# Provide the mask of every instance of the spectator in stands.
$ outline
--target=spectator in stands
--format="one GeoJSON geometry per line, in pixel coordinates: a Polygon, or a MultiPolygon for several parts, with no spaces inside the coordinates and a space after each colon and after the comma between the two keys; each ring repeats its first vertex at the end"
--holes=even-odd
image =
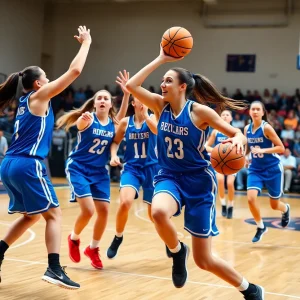
{"type": "Polygon", "coordinates": [[[74,107],[74,103],[73,94],[71,90],[68,90],[70,91],[66,94],[64,104],[64,111],[68,112],[69,111],[73,109],[74,107]]]}
{"type": "Polygon", "coordinates": [[[256,90],[254,90],[254,96],[253,94],[254,98],[254,101],[262,101],[262,99],[259,92],[256,90]]]}
{"type": "Polygon", "coordinates": [[[288,96],[284,93],[283,92],[279,100],[278,101],[278,109],[280,110],[284,110],[285,112],[288,108],[288,96]]]}
{"type": "Polygon", "coordinates": [[[287,126],[287,125],[292,126],[290,127],[294,130],[296,129],[298,124],[298,120],[296,116],[294,111],[292,110],[291,109],[288,113],[287,117],[284,121],[284,125],[287,126]]]}
{"type": "Polygon", "coordinates": [[[286,148],[284,153],[281,157],[281,161],[284,169],[284,192],[289,192],[293,176],[294,177],[296,177],[296,170],[297,166],[296,163],[296,159],[291,153],[290,149],[286,148]]]}
{"type": "MultiPolygon", "coordinates": [[[[272,97],[274,101],[274,103],[278,104],[280,97],[280,96],[277,89],[274,89],[273,92],[272,97]]],[[[277,106],[278,108],[278,105],[277,106]]]]}
{"type": "Polygon", "coordinates": [[[244,96],[241,91],[240,89],[236,89],[236,91],[234,95],[232,97],[233,99],[238,100],[244,100],[244,96]]]}
{"type": "Polygon", "coordinates": [[[232,122],[232,126],[237,128],[242,129],[245,127],[245,121],[241,119],[241,117],[239,113],[240,112],[236,112],[234,116],[234,118],[232,122]]]}
{"type": "Polygon", "coordinates": [[[248,103],[251,104],[254,100],[254,96],[253,96],[251,91],[249,90],[248,89],[246,94],[245,101],[246,99],[248,103]]]}
{"type": "Polygon", "coordinates": [[[226,87],[223,87],[222,90],[222,92],[221,92],[223,96],[228,97],[229,97],[229,94],[226,87]]]}
{"type": "Polygon", "coordinates": [[[94,93],[94,92],[91,87],[90,85],[87,85],[86,89],[84,93],[85,93],[86,99],[89,99],[93,97],[94,93]]]}
{"type": "Polygon", "coordinates": [[[280,138],[283,139],[294,140],[295,138],[295,132],[292,127],[291,125],[285,125],[285,129],[283,130],[282,130],[280,138]]]}
{"type": "Polygon", "coordinates": [[[293,153],[296,158],[300,158],[300,144],[299,139],[294,145],[293,149],[293,153]]]}
{"type": "Polygon", "coordinates": [[[83,88],[80,88],[76,93],[75,91],[74,100],[74,107],[78,108],[79,107],[83,105],[83,104],[87,99],[84,91],[83,88]]]}

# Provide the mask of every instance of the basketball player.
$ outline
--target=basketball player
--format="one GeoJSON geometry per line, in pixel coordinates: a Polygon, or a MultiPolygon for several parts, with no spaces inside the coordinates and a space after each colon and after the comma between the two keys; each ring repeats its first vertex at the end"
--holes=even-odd
{"type": "MultiPolygon", "coordinates": [[[[78,132],[77,145],[70,154],[66,164],[66,172],[71,190],[71,202],[78,202],[80,207],[80,213],[75,222],[74,229],[68,237],[69,252],[69,256],[72,261],[76,263],[80,262],[81,258],[80,251],[80,235],[83,229],[86,227],[96,210],[97,216],[94,224],[93,235],[90,245],[85,248],[84,253],[91,261],[91,265],[97,269],[102,269],[103,265],[99,253],[99,244],[107,224],[109,204],[110,202],[110,180],[106,166],[109,156],[110,147],[115,135],[115,129],[121,118],[125,117],[128,106],[129,94],[124,85],[121,84],[124,94],[123,100],[118,114],[115,116],[111,93],[105,90],[100,90],[80,108],[72,111],[61,117],[58,121],[59,128],[66,124],[66,130],[76,122],[78,132]]],[[[128,80],[129,75],[124,69],[124,74],[120,73],[119,80],[128,80]]]]}
{"type": "Polygon", "coordinates": [[[179,241],[177,235],[175,227],[171,220],[171,216],[178,215],[185,204],[185,229],[192,234],[193,253],[195,262],[200,268],[213,273],[238,289],[244,294],[245,299],[263,299],[264,289],[259,286],[251,284],[223,260],[211,254],[211,237],[219,234],[215,221],[215,197],[217,188],[214,170],[210,167],[209,157],[204,147],[208,131],[208,125],[230,137],[227,141],[232,143],[231,147],[237,146],[237,153],[241,152],[246,139],[240,131],[226,122],[213,110],[205,104],[214,104],[222,111],[227,107],[231,109],[237,109],[241,103],[221,95],[207,78],[201,75],[195,75],[184,69],[174,68],[168,71],[164,76],[161,84],[162,96],[148,91],[141,86],[146,78],[157,68],[167,62],[178,61],[178,59],[165,55],[162,47],[160,55],[129,80],[126,86],[131,93],[154,112],[158,120],[158,134],[157,138],[158,160],[161,169],[154,179],[155,188],[151,211],[155,226],[158,233],[170,250],[173,260],[172,277],[175,287],[180,288],[185,285],[187,278],[187,260],[189,252],[188,246],[179,241]],[[187,100],[192,91],[199,103],[187,100]]]}
{"type": "Polygon", "coordinates": [[[252,120],[251,124],[245,127],[244,132],[247,138],[249,150],[251,151],[251,161],[249,167],[247,181],[247,194],[249,207],[257,225],[257,230],[252,242],[255,243],[260,241],[263,235],[267,230],[261,217],[259,206],[257,202],[257,197],[264,185],[265,185],[268,190],[270,201],[270,205],[272,209],[282,211],[282,216],[281,223],[282,227],[288,226],[290,219],[290,205],[280,201],[283,187],[283,167],[278,154],[284,153],[284,147],[280,139],[270,124],[268,124],[267,113],[264,104],[259,101],[255,101],[250,105],[250,109],[249,113],[252,120]]]}
{"type": "Polygon", "coordinates": [[[10,198],[8,213],[22,213],[21,217],[14,222],[0,244],[0,268],[3,261],[6,250],[29,228],[39,220],[41,214],[46,222],[46,230],[45,235],[48,254],[48,267],[42,279],[58,286],[70,289],[77,289],[81,286],[71,280],[60,265],[59,254],[61,239],[61,211],[52,185],[47,175],[45,166],[42,161],[48,154],[51,143],[54,124],[54,116],[49,100],[60,93],[72,83],[82,72],[89,50],[91,42],[90,30],[83,26],[78,27],[79,36],[74,36],[82,46],[66,73],[53,82],[49,82],[44,71],[36,66],[26,68],[21,72],[11,74],[6,81],[0,87],[0,108],[4,110],[13,100],[19,87],[24,89],[25,95],[20,98],[11,144],[1,166],[1,178],[10,198]]]}
{"type": "Polygon", "coordinates": [[[153,184],[153,178],[158,172],[156,141],[157,127],[157,122],[153,114],[149,116],[147,107],[140,102],[136,97],[132,102],[134,109],[134,115],[122,119],[119,126],[113,143],[111,147],[111,160],[110,165],[115,166],[120,165],[120,160],[117,154],[120,142],[125,138],[126,144],[126,148],[124,158],[124,169],[121,176],[120,189],[120,204],[116,218],[116,234],[110,246],[107,251],[107,257],[113,259],[117,255],[119,247],[123,241],[123,233],[127,222],[129,209],[130,209],[134,200],[138,198],[139,194],[139,190],[142,185],[143,189],[143,196],[144,202],[148,204],[148,215],[151,220],[151,203],[154,189],[153,184]]]}
{"type": "MultiPolygon", "coordinates": [[[[236,176],[236,174],[226,176],[222,174],[216,173],[216,176],[218,184],[218,195],[221,203],[222,209],[222,216],[225,217],[227,216],[228,219],[232,219],[233,214],[234,198],[235,189],[234,187],[234,183],[236,176]],[[227,180],[228,198],[228,202],[226,206],[225,193],[225,180],[227,180]]],[[[206,149],[210,154],[213,150],[213,146],[223,142],[229,138],[222,133],[214,129],[211,134],[206,145],[206,149]]],[[[224,110],[221,114],[222,119],[229,124],[232,122],[232,112],[228,110],[224,110]]]]}

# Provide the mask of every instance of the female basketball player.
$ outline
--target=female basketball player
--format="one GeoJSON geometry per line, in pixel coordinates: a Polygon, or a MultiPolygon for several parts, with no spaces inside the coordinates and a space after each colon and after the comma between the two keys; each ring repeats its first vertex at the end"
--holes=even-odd
{"type": "MultiPolygon", "coordinates": [[[[111,94],[105,90],[100,90],[80,108],[72,111],[61,117],[58,121],[59,128],[66,124],[66,130],[75,123],[79,131],[75,149],[71,152],[66,163],[66,173],[71,189],[71,202],[78,202],[80,207],[81,212],[77,218],[72,233],[68,236],[69,256],[72,261],[78,263],[81,259],[79,245],[80,247],[80,235],[83,229],[86,227],[96,210],[97,216],[94,224],[93,237],[90,245],[85,248],[84,253],[91,261],[91,265],[95,268],[102,269],[103,265],[99,255],[99,243],[106,227],[107,222],[110,197],[110,180],[106,166],[109,155],[110,147],[115,135],[115,128],[119,121],[125,116],[128,106],[129,94],[124,85],[121,84],[124,94],[123,101],[117,116],[115,117],[111,94]]],[[[119,81],[127,81],[129,75],[124,69],[124,74],[120,73],[119,81]]]]}
{"type": "Polygon", "coordinates": [[[249,113],[252,120],[251,124],[245,127],[244,132],[247,138],[249,150],[251,151],[251,160],[248,173],[247,182],[247,193],[249,208],[257,224],[257,231],[252,241],[254,243],[259,242],[267,229],[264,225],[262,218],[261,218],[259,206],[257,202],[257,197],[264,185],[268,190],[270,198],[270,204],[272,209],[281,211],[282,215],[281,226],[285,227],[289,224],[290,218],[290,205],[280,201],[283,185],[283,167],[280,160],[279,154],[284,152],[284,147],[280,139],[270,124],[268,124],[267,113],[264,104],[259,101],[255,101],[250,105],[250,109],[249,113]]]}
{"type": "Polygon", "coordinates": [[[61,211],[52,185],[47,175],[45,166],[42,161],[48,154],[51,143],[54,124],[54,116],[49,100],[60,93],[72,83],[80,74],[84,66],[89,50],[91,42],[90,32],[84,25],[78,28],[79,36],[74,36],[82,46],[66,73],[53,82],[49,82],[44,71],[38,67],[28,67],[18,73],[12,73],[0,87],[0,108],[4,109],[14,98],[19,87],[24,89],[25,95],[20,98],[15,124],[15,128],[11,144],[1,166],[1,178],[10,198],[8,213],[22,213],[21,217],[14,222],[8,232],[0,243],[0,267],[7,249],[29,228],[38,221],[41,214],[46,222],[46,244],[48,252],[48,267],[42,279],[50,283],[69,289],[77,289],[81,286],[69,279],[59,262],[59,254],[61,239],[61,211]]]}
{"type": "Polygon", "coordinates": [[[155,179],[155,189],[151,208],[152,216],[157,231],[172,253],[173,262],[172,277],[174,285],[178,288],[183,287],[187,279],[187,261],[189,250],[187,246],[178,240],[175,227],[171,220],[171,216],[180,214],[182,208],[185,204],[185,229],[192,234],[193,253],[195,262],[199,267],[213,273],[237,288],[243,293],[246,299],[263,299],[264,289],[259,286],[250,284],[236,271],[224,261],[211,254],[211,237],[217,235],[218,231],[215,222],[215,196],[217,187],[214,172],[210,164],[208,155],[204,147],[209,125],[229,137],[228,141],[237,146],[237,152],[241,152],[246,139],[242,133],[220,118],[217,113],[205,104],[212,103],[221,111],[227,107],[231,109],[239,108],[239,102],[223,96],[217,91],[209,80],[201,75],[194,75],[185,69],[175,68],[168,71],[164,76],[161,84],[162,96],[149,92],[141,86],[144,81],[156,68],[165,63],[179,60],[164,54],[162,48],[160,55],[128,81],[126,86],[131,93],[154,112],[158,120],[158,126],[157,147],[159,151],[158,161],[161,169],[155,179]],[[204,105],[186,99],[193,92],[198,101],[204,105]]]}
{"type": "MultiPolygon", "coordinates": [[[[222,216],[231,219],[233,214],[234,196],[235,189],[234,188],[234,183],[236,176],[235,174],[226,176],[222,174],[216,173],[217,180],[218,184],[218,193],[222,208],[222,216]],[[225,179],[227,179],[228,198],[228,202],[226,206],[225,193],[225,179]]],[[[229,137],[226,136],[218,131],[214,129],[211,134],[208,140],[206,145],[206,149],[209,153],[213,151],[213,146],[221,143],[229,137]]],[[[228,110],[224,110],[221,114],[222,119],[229,124],[232,122],[232,113],[228,110]]]]}
{"type": "Polygon", "coordinates": [[[117,254],[119,247],[123,240],[123,234],[128,217],[128,213],[134,200],[138,198],[139,188],[143,186],[143,196],[144,202],[148,204],[148,215],[151,220],[151,203],[154,189],[153,184],[153,178],[157,173],[159,169],[157,163],[156,145],[157,123],[154,115],[148,116],[148,108],[144,105],[135,97],[132,102],[134,109],[134,115],[126,118],[122,119],[119,126],[113,143],[111,147],[111,160],[110,165],[115,166],[120,165],[120,160],[117,155],[117,151],[120,143],[125,136],[126,148],[124,158],[124,169],[121,176],[120,191],[120,204],[116,218],[116,234],[110,246],[107,251],[107,257],[113,259],[117,254]]]}

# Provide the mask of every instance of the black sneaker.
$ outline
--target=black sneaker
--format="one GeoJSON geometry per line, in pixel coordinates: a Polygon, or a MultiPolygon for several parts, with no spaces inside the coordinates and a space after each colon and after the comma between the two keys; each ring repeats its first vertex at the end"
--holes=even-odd
{"type": "Polygon", "coordinates": [[[227,219],[232,219],[233,215],[233,207],[229,207],[227,210],[227,219]]]}
{"type": "Polygon", "coordinates": [[[187,261],[189,254],[189,250],[188,246],[181,242],[181,250],[177,253],[171,253],[171,257],[173,258],[172,277],[172,279],[173,283],[176,288],[182,288],[185,284],[187,280],[188,274],[187,265],[187,261]]]}
{"type": "Polygon", "coordinates": [[[115,236],[110,246],[107,250],[107,257],[110,259],[112,259],[116,257],[118,252],[119,247],[121,244],[123,240],[123,236],[121,237],[119,237],[115,236]]]}
{"type": "Polygon", "coordinates": [[[262,229],[258,227],[257,226],[257,231],[253,239],[252,240],[253,243],[259,242],[262,238],[262,237],[264,234],[265,233],[268,231],[267,227],[265,227],[262,229]]]}
{"type": "Polygon", "coordinates": [[[226,205],[224,205],[226,206],[222,205],[222,216],[225,217],[227,216],[227,209],[226,205]]]}
{"type": "Polygon", "coordinates": [[[65,267],[61,267],[60,275],[55,272],[49,267],[48,267],[42,279],[43,280],[49,283],[54,284],[60,287],[67,289],[79,289],[80,287],[81,286],[77,283],[71,280],[67,275],[65,271],[65,267]]]}
{"type": "Polygon", "coordinates": [[[171,258],[172,256],[172,254],[167,245],[166,246],[166,254],[168,258],[171,258]]]}
{"type": "Polygon", "coordinates": [[[265,299],[264,294],[265,294],[264,292],[264,288],[260,286],[256,285],[253,285],[256,287],[256,291],[251,293],[252,294],[246,295],[244,295],[244,299],[249,300],[263,300],[265,299]]]}
{"type": "Polygon", "coordinates": [[[4,258],[3,256],[0,260],[0,284],[1,282],[1,266],[4,259],[4,258]]]}
{"type": "Polygon", "coordinates": [[[282,216],[281,224],[283,228],[288,226],[288,225],[290,221],[290,206],[289,204],[285,204],[287,205],[287,212],[283,213],[282,216]]]}

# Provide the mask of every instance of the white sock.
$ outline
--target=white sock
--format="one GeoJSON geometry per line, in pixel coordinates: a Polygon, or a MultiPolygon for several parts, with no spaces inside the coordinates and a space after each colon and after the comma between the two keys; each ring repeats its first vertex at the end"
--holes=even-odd
{"type": "Polygon", "coordinates": [[[225,198],[220,198],[220,201],[222,206],[226,206],[226,202],[225,198]]]}
{"type": "Polygon", "coordinates": [[[257,222],[256,220],[256,223],[258,228],[264,229],[264,226],[265,228],[262,218],[261,220],[257,222]]]}
{"type": "Polygon", "coordinates": [[[229,208],[234,206],[234,201],[230,201],[229,199],[227,206],[229,208]]]}
{"type": "Polygon", "coordinates": [[[174,249],[169,249],[171,253],[178,253],[181,249],[181,244],[179,241],[178,244],[174,249]]]}
{"type": "Polygon", "coordinates": [[[286,208],[284,212],[285,214],[288,210],[288,205],[286,203],[286,206],[285,204],[286,208]]]}
{"type": "Polygon", "coordinates": [[[123,236],[123,232],[121,233],[116,232],[115,236],[116,234],[116,238],[117,237],[121,238],[123,236]]]}
{"type": "Polygon", "coordinates": [[[241,284],[238,288],[237,286],[237,289],[242,292],[247,290],[249,286],[249,283],[244,277],[241,284]]]}
{"type": "Polygon", "coordinates": [[[80,236],[74,233],[74,231],[72,231],[71,236],[71,240],[74,240],[75,241],[80,239],[80,236]]]}
{"type": "Polygon", "coordinates": [[[92,240],[90,244],[90,249],[94,249],[98,247],[100,241],[98,240],[92,240]]]}

